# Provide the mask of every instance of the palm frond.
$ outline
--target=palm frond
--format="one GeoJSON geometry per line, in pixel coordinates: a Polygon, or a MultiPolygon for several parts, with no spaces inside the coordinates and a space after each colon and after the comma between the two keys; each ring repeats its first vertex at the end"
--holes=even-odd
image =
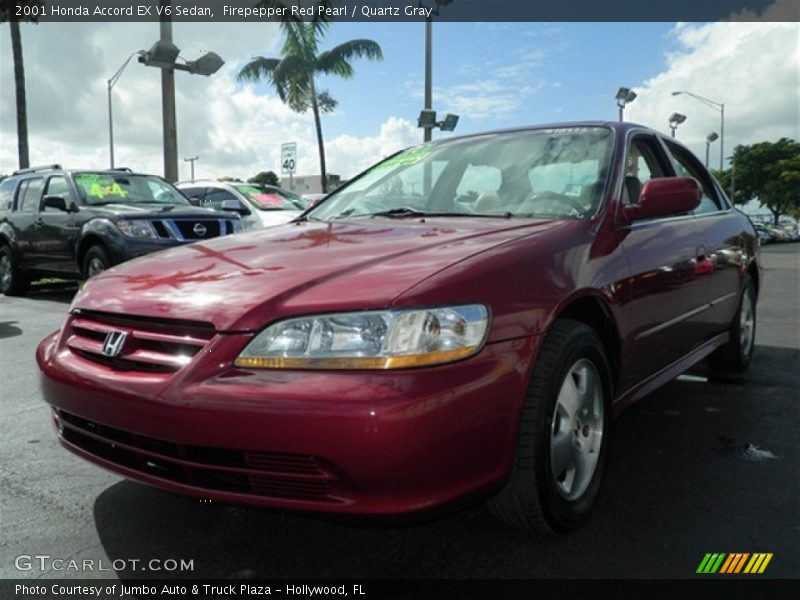
{"type": "Polygon", "coordinates": [[[281,61],[281,59],[260,57],[254,57],[241,69],[237,75],[237,80],[247,82],[257,82],[261,80],[272,82],[275,69],[281,61]]]}
{"type": "Polygon", "coordinates": [[[324,73],[338,75],[344,78],[353,77],[354,71],[350,61],[356,58],[365,58],[369,60],[383,60],[383,55],[380,45],[376,42],[366,39],[357,39],[345,42],[319,55],[317,59],[317,69],[324,73]]]}

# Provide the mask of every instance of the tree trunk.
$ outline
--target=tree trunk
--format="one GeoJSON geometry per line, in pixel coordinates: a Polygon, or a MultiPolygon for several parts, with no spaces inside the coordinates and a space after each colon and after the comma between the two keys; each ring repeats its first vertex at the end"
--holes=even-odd
{"type": "Polygon", "coordinates": [[[29,168],[28,136],[24,69],[20,25],[18,21],[9,21],[11,33],[12,48],[16,94],[16,107],[19,169],[29,168]]]}
{"type": "Polygon", "coordinates": [[[318,144],[321,180],[321,185],[322,193],[327,194],[328,188],[324,145],[322,128],[321,124],[320,113],[313,75],[310,79],[311,96],[312,110],[314,115],[318,144]]]}

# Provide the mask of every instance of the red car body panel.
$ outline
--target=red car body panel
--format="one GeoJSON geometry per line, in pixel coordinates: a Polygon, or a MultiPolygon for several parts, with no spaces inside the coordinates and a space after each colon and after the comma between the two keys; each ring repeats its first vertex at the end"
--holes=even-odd
{"type": "Polygon", "coordinates": [[[635,223],[627,222],[621,203],[625,146],[632,134],[657,135],[635,125],[603,123],[614,130],[617,141],[604,199],[594,218],[552,221],[501,218],[369,219],[332,223],[307,221],[191,245],[121,265],[86,283],[61,331],[43,340],[37,351],[44,397],[51,404],[62,443],[74,452],[122,475],[175,491],[229,501],[321,511],[379,514],[405,513],[443,505],[472,493],[487,494],[501,486],[511,471],[522,405],[539,346],[553,320],[565,314],[575,318],[601,314],[614,376],[616,411],[674,377],[725,342],[746,271],[758,282],[757,239],[746,218],[735,210],[635,223]],[[443,366],[394,371],[325,371],[245,370],[232,363],[256,333],[274,321],[292,316],[354,310],[475,303],[488,305],[491,322],[486,346],[474,357],[443,366]],[[180,345],[181,336],[200,338],[198,351],[177,369],[121,371],[85,355],[111,326],[139,335],[141,356],[161,363],[164,344],[180,345]]]}

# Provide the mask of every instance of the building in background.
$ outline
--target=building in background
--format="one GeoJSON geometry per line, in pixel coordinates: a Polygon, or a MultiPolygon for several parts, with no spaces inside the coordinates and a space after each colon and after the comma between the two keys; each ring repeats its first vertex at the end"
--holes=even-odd
{"type": "MultiPolygon", "coordinates": [[[[279,185],[284,188],[299,194],[314,194],[322,192],[321,175],[304,175],[306,176],[282,177],[279,185]]],[[[331,192],[346,183],[346,180],[342,180],[339,175],[327,173],[328,185],[328,192],[331,192]]]]}

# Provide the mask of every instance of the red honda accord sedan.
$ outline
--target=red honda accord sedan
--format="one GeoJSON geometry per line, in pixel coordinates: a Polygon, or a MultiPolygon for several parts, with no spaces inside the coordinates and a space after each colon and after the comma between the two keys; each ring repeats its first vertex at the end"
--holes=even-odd
{"type": "Polygon", "coordinates": [[[721,188],[691,152],[674,140],[638,125],[590,122],[501,131],[445,140],[402,151],[373,166],[289,225],[196,243],[123,264],[90,280],[74,300],[62,329],[46,338],[36,350],[43,388],[61,443],[72,452],[128,478],[180,493],[226,501],[331,513],[402,514],[483,497],[503,521],[549,534],[574,527],[588,516],[601,487],[613,416],[705,358],[714,372],[744,372],[752,358],[760,280],[757,237],[748,219],[732,207],[721,188]]]}

